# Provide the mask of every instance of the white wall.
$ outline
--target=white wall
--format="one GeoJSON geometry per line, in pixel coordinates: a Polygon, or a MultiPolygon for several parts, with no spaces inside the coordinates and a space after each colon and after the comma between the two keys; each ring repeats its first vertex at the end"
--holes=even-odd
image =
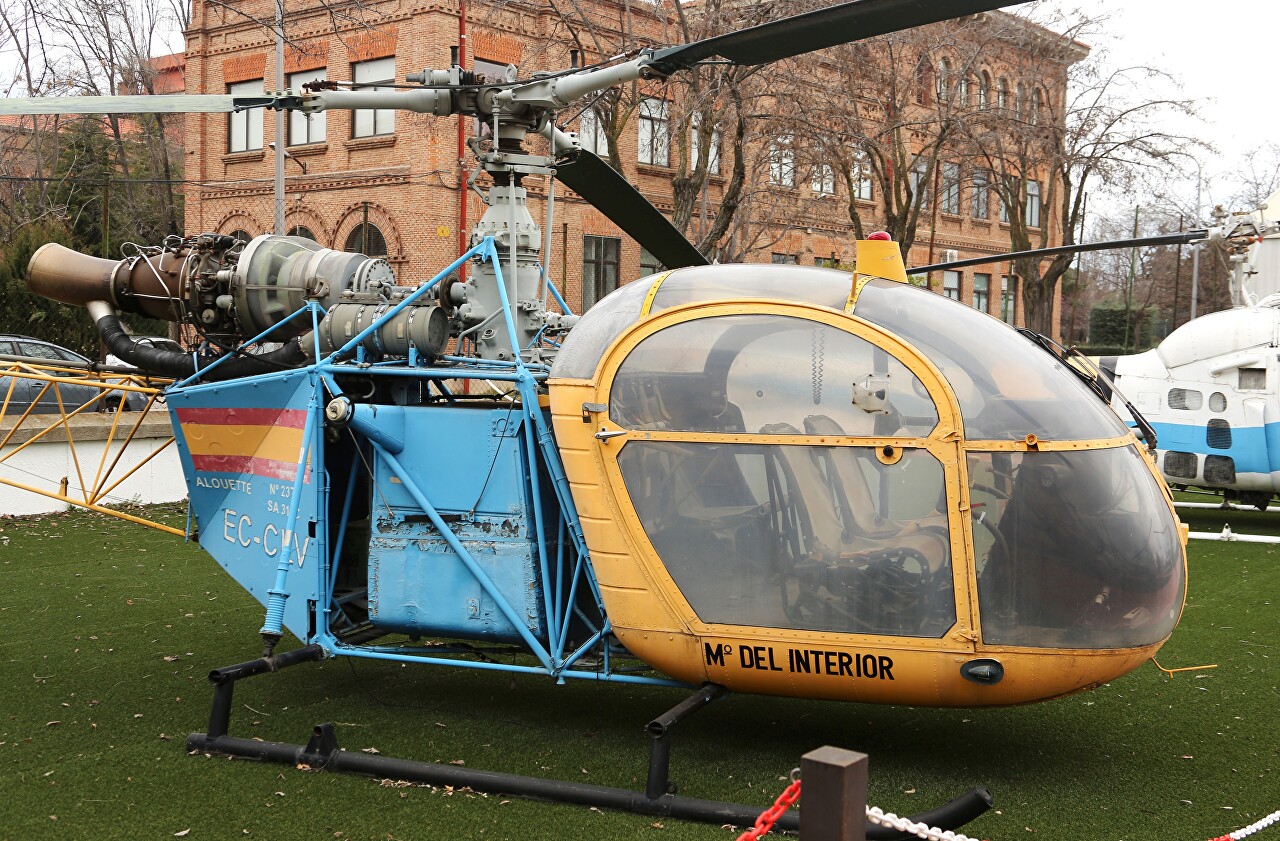
{"type": "MultiPolygon", "coordinates": [[[[57,422],[56,416],[31,416],[0,451],[0,478],[57,493],[64,476],[68,481],[68,496],[83,499],[82,484],[93,487],[100,470],[105,472],[120,451],[122,443],[134,420],[127,413],[117,428],[104,463],[112,414],[103,414],[88,418],[73,417],[71,433],[75,441],[74,455],[63,430],[56,430],[19,451],[19,446],[41,429],[57,422]]],[[[100,502],[108,506],[129,502],[159,503],[186,499],[187,491],[175,443],[170,443],[100,502]]],[[[161,411],[147,418],[139,433],[127,446],[104,486],[109,486],[159,448],[172,433],[167,416],[161,411]]],[[[71,506],[58,500],[0,483],[0,514],[21,515],[65,511],[71,506]]],[[[12,420],[0,425],[0,441],[13,427],[12,420]]]]}

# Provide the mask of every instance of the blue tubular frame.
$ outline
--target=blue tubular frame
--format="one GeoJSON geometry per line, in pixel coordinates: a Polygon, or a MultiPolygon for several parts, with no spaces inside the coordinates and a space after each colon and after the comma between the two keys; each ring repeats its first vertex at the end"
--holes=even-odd
{"type": "MultiPolygon", "coordinates": [[[[286,599],[293,595],[316,599],[315,636],[306,641],[320,644],[329,655],[444,665],[552,676],[559,682],[575,679],[684,687],[688,684],[662,677],[614,671],[608,638],[610,626],[566,476],[548,419],[538,402],[538,388],[549,376],[549,366],[524,362],[520,353],[510,362],[444,355],[448,367],[422,366],[414,353],[408,361],[368,364],[359,344],[464,263],[473,258],[493,263],[505,322],[513,347],[519,347],[499,254],[492,238],[486,238],[330,355],[321,358],[318,346],[309,374],[313,388],[298,463],[327,470],[319,416],[330,397],[341,392],[335,377],[356,372],[365,377],[414,378],[434,384],[448,400],[445,379],[512,382],[521,402],[513,408],[523,422],[519,443],[527,469],[522,479],[529,505],[526,510],[542,581],[539,595],[545,619],[543,632],[535,635],[517,608],[491,579],[394,453],[365,437],[366,445],[390,470],[513,628],[536,665],[465,659],[473,655],[444,646],[343,643],[333,632],[333,622],[342,615],[335,594],[343,561],[342,552],[362,455],[355,451],[347,468],[352,476],[331,491],[341,494],[341,521],[331,535],[329,528],[318,529],[316,571],[305,575],[282,552],[268,597],[263,633],[279,633],[286,599]],[[573,666],[604,640],[600,667],[587,670],[573,666]],[[568,651],[568,638],[575,615],[584,626],[588,638],[568,651]],[[576,605],[584,590],[602,619],[598,627],[576,605]],[[559,512],[547,511],[547,491],[554,495],[559,512]],[[359,368],[342,361],[350,355],[359,368]]],[[[313,494],[314,508],[322,518],[330,510],[330,480],[303,483],[304,468],[295,477],[286,535],[294,533],[302,493],[313,494]]],[[[289,321],[310,310],[314,327],[321,308],[313,302],[289,317],[289,321]]],[[[175,387],[203,388],[191,384],[215,364],[175,387]]],[[[274,373],[244,379],[258,383],[282,375],[274,373]]]]}

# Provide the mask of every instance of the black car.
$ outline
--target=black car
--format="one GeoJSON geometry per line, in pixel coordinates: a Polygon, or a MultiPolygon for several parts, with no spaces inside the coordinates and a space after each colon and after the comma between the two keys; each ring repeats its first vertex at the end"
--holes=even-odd
{"type": "MultiPolygon", "coordinates": [[[[69,412],[92,400],[99,400],[99,410],[110,411],[119,406],[120,393],[105,392],[95,387],[66,383],[46,389],[41,381],[19,377],[0,376],[0,405],[8,397],[8,414],[24,412],[38,396],[33,413],[59,413],[59,395],[64,409],[69,412]]],[[[70,363],[67,367],[80,367],[94,364],[92,360],[67,348],[36,338],[13,334],[0,334],[0,355],[21,358],[36,363],[55,366],[70,363]]],[[[145,405],[146,399],[141,394],[129,393],[125,401],[125,410],[139,410],[145,405]]],[[[61,375],[70,378],[77,375],[70,373],[61,375]]]]}

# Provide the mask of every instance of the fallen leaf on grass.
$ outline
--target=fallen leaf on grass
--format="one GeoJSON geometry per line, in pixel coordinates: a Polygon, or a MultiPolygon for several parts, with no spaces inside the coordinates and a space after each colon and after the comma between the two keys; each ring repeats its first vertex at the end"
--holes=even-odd
{"type": "Polygon", "coordinates": [[[362,753],[363,752],[371,754],[380,754],[380,751],[378,749],[371,747],[361,749],[362,753]]]}
{"type": "Polygon", "coordinates": [[[189,834],[190,830],[189,828],[178,832],[174,833],[174,837],[184,837],[189,834]]]}

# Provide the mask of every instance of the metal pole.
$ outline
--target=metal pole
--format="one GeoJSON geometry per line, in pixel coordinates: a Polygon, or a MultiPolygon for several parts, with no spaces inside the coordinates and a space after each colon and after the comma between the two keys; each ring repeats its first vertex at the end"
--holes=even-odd
{"type": "MultiPolygon", "coordinates": [[[[1136,268],[1136,246],[1131,251],[1130,268],[1126,298],[1125,317],[1125,330],[1124,347],[1127,353],[1130,349],[1130,328],[1132,304],[1132,297],[1136,268]]],[[[1135,217],[1133,233],[1133,238],[1137,238],[1139,219],[1140,205],[1135,210],[1135,217]]],[[[1137,342],[1136,335],[1134,341],[1135,346],[1137,342]]]]}
{"type": "MultiPolygon", "coordinates": [[[[276,111],[274,117],[275,125],[274,186],[274,234],[281,235],[285,234],[285,149],[286,137],[285,126],[288,111],[276,111]]],[[[285,87],[284,60],[284,0],[277,0],[275,20],[275,59],[276,63],[275,86],[277,91],[283,91],[285,87]]]]}
{"type": "Polygon", "coordinates": [[[826,746],[806,753],[801,759],[801,778],[803,782],[803,808],[801,812],[801,841],[864,841],[867,837],[866,812],[866,796],[868,777],[868,757],[864,754],[833,747],[826,746]]]}
{"type": "MultiPolygon", "coordinates": [[[[1178,315],[1180,292],[1180,283],[1182,250],[1182,246],[1178,245],[1176,252],[1176,256],[1174,286],[1174,295],[1173,310],[1170,322],[1170,331],[1176,328],[1178,315]]],[[[1181,215],[1179,218],[1179,232],[1182,232],[1184,225],[1184,220],[1181,215]]]]}
{"type": "Polygon", "coordinates": [[[1196,242],[1193,246],[1192,287],[1191,292],[1190,314],[1189,320],[1194,320],[1197,316],[1198,292],[1198,284],[1201,244],[1196,242]]]}

